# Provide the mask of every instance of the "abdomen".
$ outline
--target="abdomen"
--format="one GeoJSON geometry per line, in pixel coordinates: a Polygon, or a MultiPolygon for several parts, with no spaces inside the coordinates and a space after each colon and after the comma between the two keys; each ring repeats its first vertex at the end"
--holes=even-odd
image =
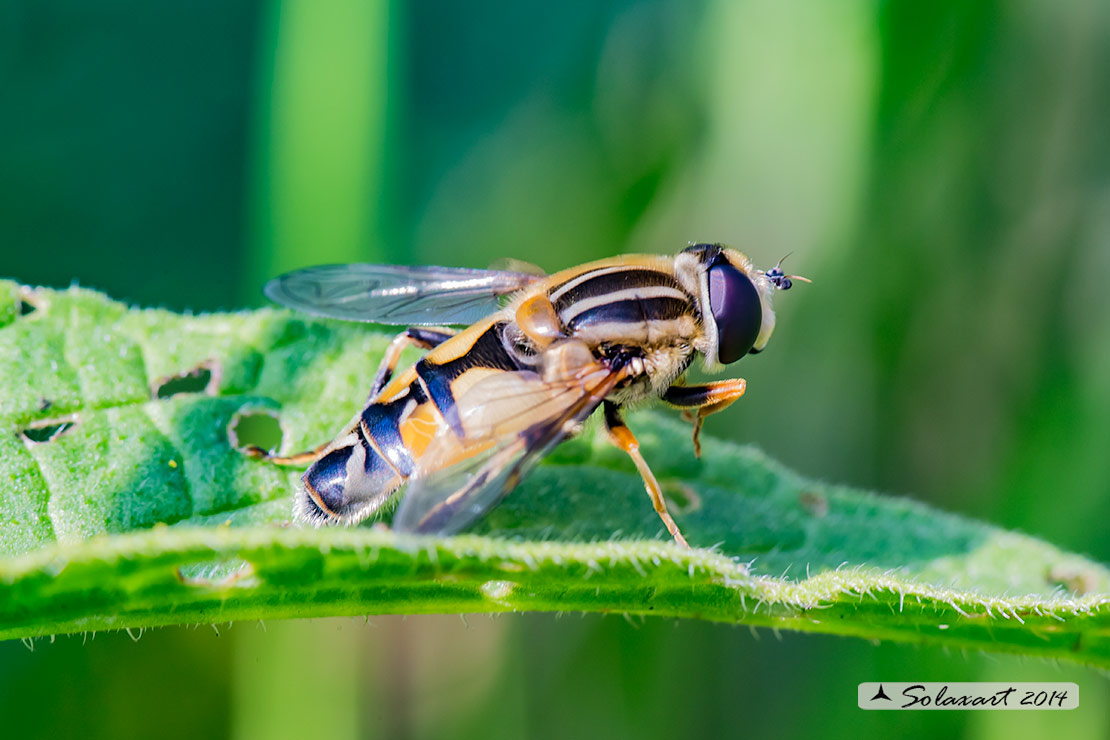
{"type": "Polygon", "coordinates": [[[367,405],[341,435],[307,471],[302,478],[306,495],[299,505],[303,517],[315,523],[356,522],[377,511],[421,465],[425,451],[433,438],[449,430],[461,439],[462,431],[455,400],[477,381],[493,372],[519,369],[515,361],[503,347],[500,337],[504,322],[491,317],[446,341],[389,383],[374,402],[367,405]]]}

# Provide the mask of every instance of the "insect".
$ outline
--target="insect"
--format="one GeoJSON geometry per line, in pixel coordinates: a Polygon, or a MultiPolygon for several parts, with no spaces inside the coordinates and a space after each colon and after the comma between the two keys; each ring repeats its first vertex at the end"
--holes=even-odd
{"type": "Polygon", "coordinates": [[[255,448],[250,453],[284,464],[310,464],[295,503],[296,518],[314,524],[355,524],[382,508],[404,484],[408,484],[392,522],[395,529],[420,533],[450,533],[462,529],[496,505],[555,445],[577,433],[586,419],[600,407],[609,439],[632,458],[656,512],[677,544],[689,546],[669,513],[659,485],[620,413],[625,406],[658,397],[692,419],[695,452],[700,455],[701,420],[731,404],[746,391],[743,378],[686,386],[683,375],[698,354],[711,372],[765,348],[775,326],[772,295],[799,277],[783,274],[780,264],[761,272],[740,252],[715,244],[695,244],[674,256],[628,255],[596,261],[546,276],[525,272],[358,264],[312,267],[276,277],[264,289],[268,297],[291,308],[326,317],[410,326],[389,344],[365,404],[337,438],[310,452],[282,458],[255,448]],[[394,374],[403,349],[412,344],[429,352],[401,374],[394,374]],[[443,327],[469,324],[460,332],[443,327]]]}

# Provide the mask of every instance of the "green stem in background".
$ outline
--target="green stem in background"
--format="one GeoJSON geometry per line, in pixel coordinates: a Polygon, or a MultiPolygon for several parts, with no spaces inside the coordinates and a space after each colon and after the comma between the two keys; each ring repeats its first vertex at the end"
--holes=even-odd
{"type": "Polygon", "coordinates": [[[384,185],[390,127],[390,22],[396,11],[387,0],[323,0],[319,2],[293,1],[272,3],[264,30],[255,119],[253,194],[253,226],[245,300],[257,303],[261,284],[274,275],[304,265],[387,259],[382,245],[384,185]]]}
{"type": "MultiPolygon", "coordinates": [[[[243,298],[250,304],[260,300],[259,286],[276,274],[307,264],[387,260],[382,248],[383,206],[390,93],[390,19],[395,10],[387,0],[290,0],[270,3],[265,40],[259,45],[267,55],[260,68],[255,121],[254,228],[243,298]]],[[[359,649],[352,632],[331,633],[316,646],[310,629],[287,626],[267,639],[251,633],[236,635],[236,731],[239,737],[294,738],[314,734],[337,738],[354,737],[357,726],[357,663],[351,658],[359,649]],[[297,727],[297,720],[308,716],[301,709],[305,680],[328,685],[327,710],[316,717],[331,726],[297,727]],[[334,653],[326,664],[315,658],[318,650],[334,653]],[[324,668],[328,676],[311,676],[324,668]]]]}
{"type": "Polygon", "coordinates": [[[264,738],[274,740],[315,737],[343,740],[358,738],[358,702],[362,688],[359,675],[360,646],[356,630],[335,620],[320,620],[310,623],[272,621],[243,625],[232,633],[235,645],[233,736],[245,740],[264,738]],[[313,706],[319,711],[305,711],[313,706]]]}

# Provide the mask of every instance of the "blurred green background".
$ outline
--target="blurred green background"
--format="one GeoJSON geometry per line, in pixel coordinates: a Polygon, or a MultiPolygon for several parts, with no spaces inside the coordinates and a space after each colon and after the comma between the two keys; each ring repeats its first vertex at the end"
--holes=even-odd
{"type": "MultiPolygon", "coordinates": [[[[324,0],[158,3],[0,0],[0,273],[31,284],[92,286],[133,303],[201,311],[261,305],[260,285],[278,271],[326,261],[383,261],[481,266],[511,256],[551,270],[622,251],[675,252],[690,240],[727,242],[767,267],[790,252],[789,268],[816,280],[779,297],[779,330],[768,352],[740,364],[749,395],[709,424],[709,432],[756,444],[803,474],[918,498],[1110,561],[1110,39],[1110,5],[1103,0],[972,2],[585,1],[535,4],[324,0]]],[[[908,737],[1031,738],[1058,731],[1080,739],[1110,736],[1110,681],[1093,671],[1012,658],[694,623],[529,615],[331,620],[150,631],[135,642],[124,633],[0,645],[0,725],[8,737],[408,737],[858,737],[880,732],[908,737]],[[1068,713],[864,713],[854,706],[857,682],[881,680],[1071,680],[1081,685],[1081,710],[1068,713]]]]}

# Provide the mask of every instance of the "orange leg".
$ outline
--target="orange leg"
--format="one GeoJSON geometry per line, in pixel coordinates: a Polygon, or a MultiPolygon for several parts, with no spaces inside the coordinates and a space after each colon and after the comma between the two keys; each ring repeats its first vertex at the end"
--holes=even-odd
{"type": "Polygon", "coordinates": [[[312,450],[293,454],[288,456],[273,455],[268,451],[256,445],[249,445],[243,448],[241,452],[254,459],[262,459],[281,466],[305,466],[315,461],[331,443],[330,441],[312,450]]]}
{"type": "Polygon", "coordinates": [[[684,409],[684,417],[694,422],[693,440],[696,457],[700,457],[701,449],[699,437],[704,418],[709,415],[721,411],[729,406],[744,394],[747,382],[743,379],[730,379],[697,386],[672,386],[663,395],[663,400],[672,405],[684,409]]]}
{"type": "Polygon", "coordinates": [[[667,509],[666,503],[657,480],[639,451],[639,442],[620,417],[618,407],[606,401],[604,411],[604,419],[611,441],[630,456],[638,469],[654,508],[676,543],[686,548],[690,547],[667,509]]]}

